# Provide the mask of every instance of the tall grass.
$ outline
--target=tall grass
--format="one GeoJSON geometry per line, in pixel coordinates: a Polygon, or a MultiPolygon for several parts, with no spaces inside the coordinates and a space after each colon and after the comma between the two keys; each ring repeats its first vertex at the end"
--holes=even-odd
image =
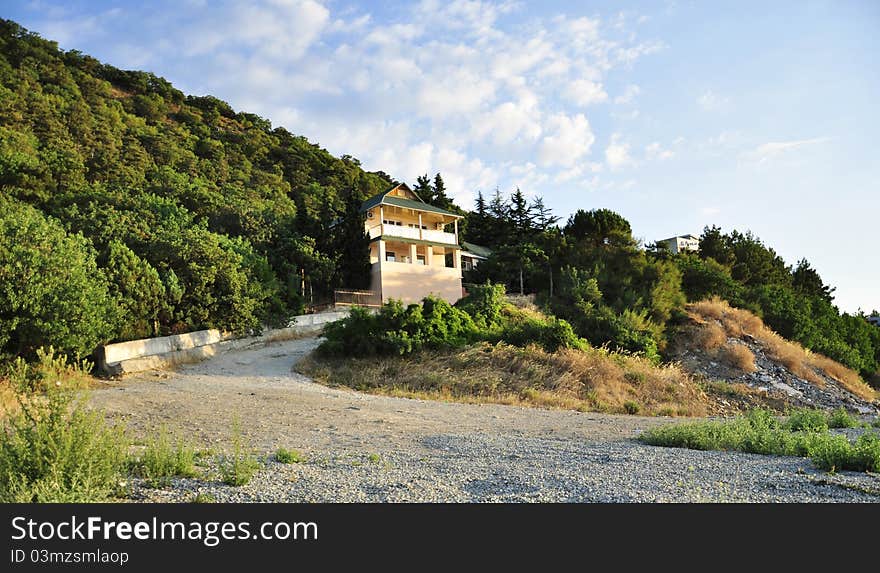
{"type": "Polygon", "coordinates": [[[693,378],[676,365],[657,366],[645,358],[593,348],[581,350],[566,348],[551,353],[536,345],[521,348],[502,343],[493,344],[484,342],[459,350],[425,352],[409,357],[327,359],[313,356],[298,362],[297,369],[322,383],[351,387],[358,390],[390,395],[484,403],[489,402],[588,411],[653,415],[697,416],[706,414],[708,398],[693,378]]]}
{"type": "Polygon", "coordinates": [[[19,359],[8,370],[6,378],[13,388],[17,407],[5,417],[0,435],[0,502],[84,502],[105,501],[116,492],[124,475],[127,444],[125,436],[119,428],[109,426],[100,412],[88,410],[74,387],[80,385],[87,377],[85,364],[72,364],[50,350],[39,353],[38,362],[32,366],[19,359]]]}
{"type": "Polygon", "coordinates": [[[130,468],[133,474],[145,479],[145,483],[150,487],[165,487],[169,485],[173,477],[193,477],[197,474],[195,466],[195,452],[193,447],[188,444],[180,437],[174,439],[163,425],[155,437],[148,442],[144,450],[130,461],[130,468]]]}
{"type": "Polygon", "coordinates": [[[652,445],[703,450],[737,451],[769,455],[809,457],[817,467],[830,471],[845,470],[880,472],[880,435],[874,432],[868,432],[862,435],[854,442],[850,442],[845,435],[828,433],[828,416],[821,411],[802,410],[795,412],[784,422],[779,421],[767,410],[755,409],[740,417],[724,421],[705,421],[666,426],[649,430],[639,436],[641,442],[652,445]]]}
{"type": "Polygon", "coordinates": [[[220,473],[222,481],[228,485],[239,486],[247,484],[259,468],[260,464],[250,451],[246,449],[242,441],[241,428],[239,418],[234,418],[232,424],[232,451],[222,457],[219,466],[220,473]]]}

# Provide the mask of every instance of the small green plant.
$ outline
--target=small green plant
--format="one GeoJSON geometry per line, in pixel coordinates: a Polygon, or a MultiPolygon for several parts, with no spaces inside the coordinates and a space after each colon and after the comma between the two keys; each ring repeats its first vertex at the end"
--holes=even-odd
{"type": "Polygon", "coordinates": [[[63,357],[55,357],[51,350],[47,353],[40,353],[40,362],[32,366],[18,359],[9,370],[7,376],[14,388],[19,411],[8,413],[0,429],[0,502],[57,502],[76,503],[105,501],[119,491],[124,474],[127,441],[121,429],[107,424],[102,413],[88,409],[84,404],[84,397],[68,386],[68,373],[81,374],[79,366],[68,366],[63,357]]]}
{"type": "Polygon", "coordinates": [[[283,464],[302,463],[306,461],[306,458],[299,452],[295,450],[289,450],[282,447],[277,449],[274,455],[276,461],[283,464]]]}
{"type": "Polygon", "coordinates": [[[170,485],[172,477],[193,477],[197,475],[195,467],[195,453],[193,448],[187,444],[180,438],[173,440],[166,428],[162,426],[155,437],[148,441],[143,452],[131,462],[131,469],[134,474],[145,479],[145,484],[149,487],[166,487],[170,485]]]}
{"type": "Polygon", "coordinates": [[[831,428],[855,428],[861,426],[860,422],[856,417],[851,415],[845,408],[841,407],[834,410],[830,415],[828,419],[828,426],[831,428]]]}
{"type": "Polygon", "coordinates": [[[822,410],[801,408],[803,409],[795,409],[790,412],[786,425],[787,428],[792,431],[813,431],[822,432],[829,429],[828,417],[822,410]]]}
{"type": "Polygon", "coordinates": [[[200,492],[194,496],[190,501],[192,503],[216,503],[216,498],[212,494],[200,492]]]}
{"type": "Polygon", "coordinates": [[[242,443],[242,439],[239,421],[235,418],[232,425],[232,450],[231,454],[223,456],[219,465],[219,469],[222,481],[228,485],[239,486],[247,484],[251,479],[259,467],[259,463],[250,452],[245,449],[242,443]]]}
{"type": "Polygon", "coordinates": [[[639,413],[641,406],[637,402],[631,401],[626,401],[623,405],[626,412],[628,414],[634,415],[639,413]]]}
{"type": "Polygon", "coordinates": [[[377,464],[381,461],[381,457],[379,454],[375,453],[371,453],[368,457],[368,461],[371,463],[377,464]]]}

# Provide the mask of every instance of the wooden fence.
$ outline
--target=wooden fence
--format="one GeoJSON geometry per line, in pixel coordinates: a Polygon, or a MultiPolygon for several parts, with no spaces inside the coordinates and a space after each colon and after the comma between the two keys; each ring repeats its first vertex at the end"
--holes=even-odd
{"type": "Polygon", "coordinates": [[[373,291],[353,290],[346,290],[338,289],[334,291],[334,301],[336,305],[347,305],[351,306],[355,305],[369,307],[381,307],[381,298],[379,293],[373,291]]]}

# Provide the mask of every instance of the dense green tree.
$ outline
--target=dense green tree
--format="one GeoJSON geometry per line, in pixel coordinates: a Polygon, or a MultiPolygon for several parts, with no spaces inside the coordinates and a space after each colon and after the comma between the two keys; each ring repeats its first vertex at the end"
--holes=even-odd
{"type": "Polygon", "coordinates": [[[40,346],[52,346],[65,354],[88,356],[98,344],[112,339],[118,314],[116,304],[108,289],[107,281],[97,267],[94,251],[87,240],[79,234],[68,235],[58,221],[47,217],[34,208],[0,195],[0,354],[7,356],[21,355],[31,357],[40,346]]]}

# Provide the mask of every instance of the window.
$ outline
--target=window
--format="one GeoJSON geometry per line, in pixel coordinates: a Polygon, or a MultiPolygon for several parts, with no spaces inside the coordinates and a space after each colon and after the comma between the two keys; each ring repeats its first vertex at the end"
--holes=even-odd
{"type": "Polygon", "coordinates": [[[395,252],[387,251],[386,252],[386,261],[393,262],[397,261],[396,260],[395,252]]]}
{"type": "Polygon", "coordinates": [[[424,265],[426,264],[425,261],[426,260],[424,255],[417,255],[416,260],[416,264],[424,265]]]}
{"type": "Polygon", "coordinates": [[[467,271],[472,270],[473,266],[470,260],[467,260],[463,259],[462,262],[462,266],[463,270],[467,271]]]}

